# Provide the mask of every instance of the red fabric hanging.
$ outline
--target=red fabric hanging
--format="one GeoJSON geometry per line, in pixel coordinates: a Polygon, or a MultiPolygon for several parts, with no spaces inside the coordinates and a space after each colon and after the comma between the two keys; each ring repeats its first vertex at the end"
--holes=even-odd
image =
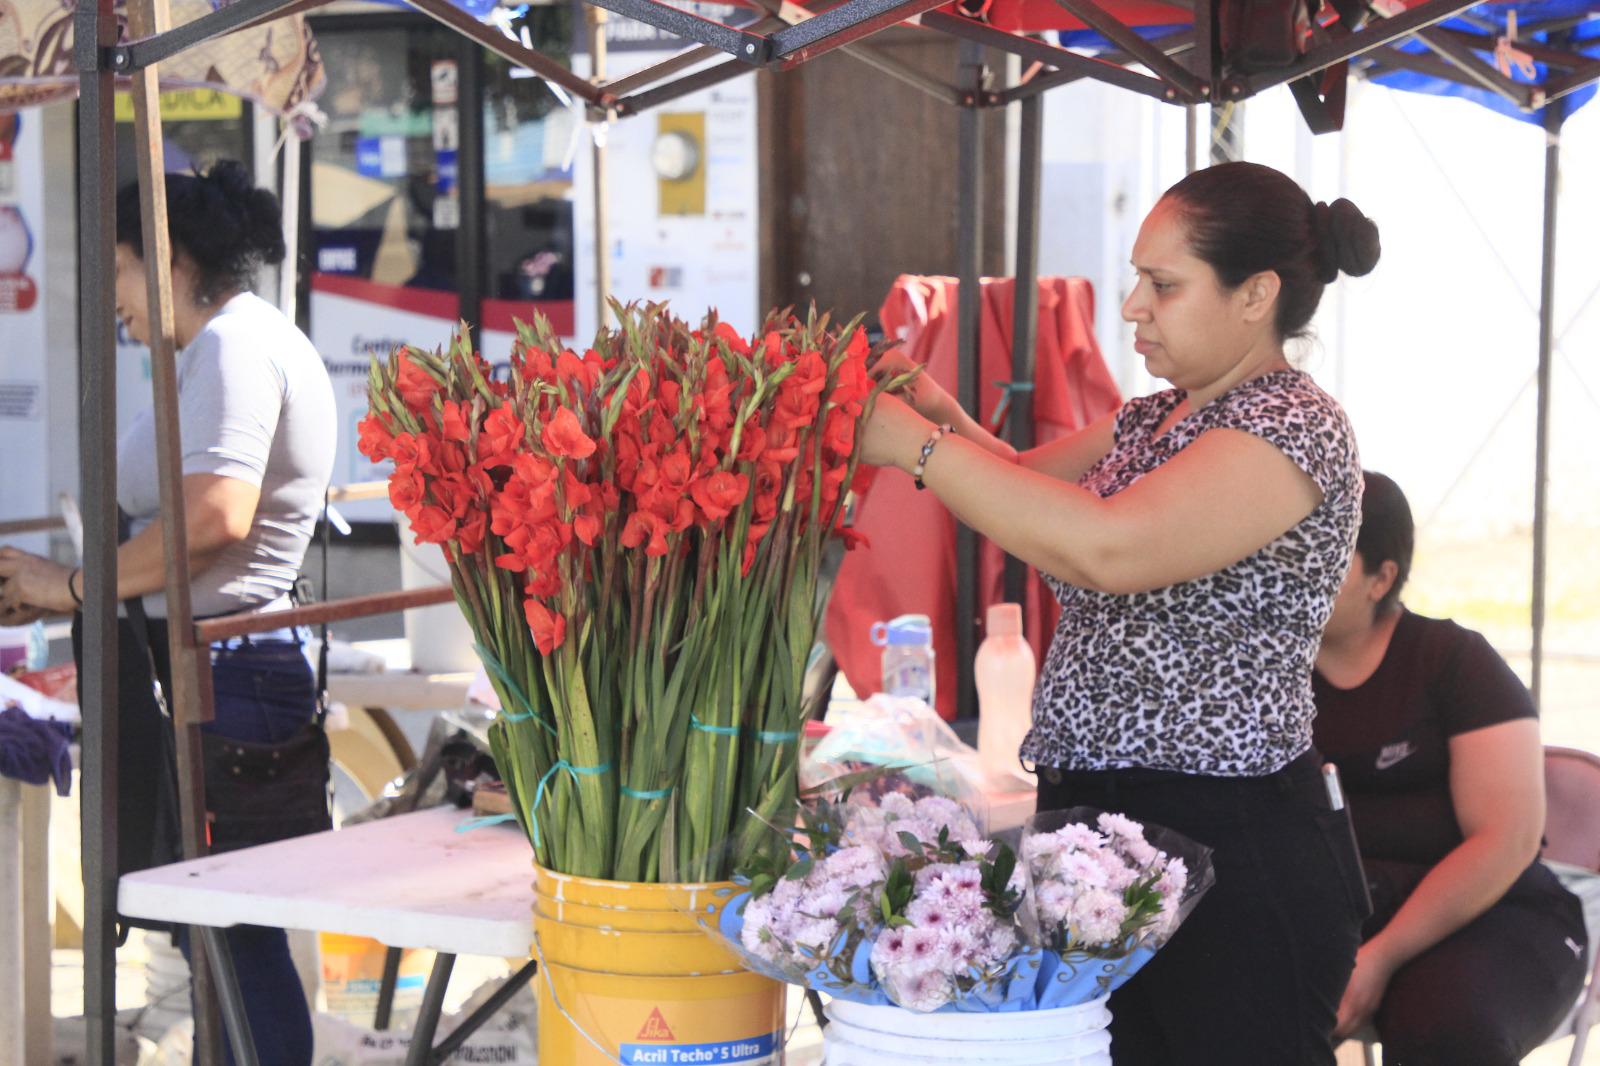
{"type": "MultiPolygon", "coordinates": [[[[852,688],[864,696],[881,689],[880,650],[868,639],[871,623],[907,613],[926,613],[933,621],[936,662],[936,703],[941,716],[952,719],[956,710],[955,572],[955,522],[931,492],[917,492],[909,478],[895,471],[879,471],[857,512],[854,526],[870,538],[872,548],[848,553],[837,577],[825,619],[827,642],[852,688]]],[[[1121,403],[1117,387],[1101,355],[1093,330],[1094,296],[1089,280],[1081,278],[1041,278],[1033,403],[1035,444],[1043,444],[1083,427],[1121,403]]],[[[957,278],[903,275],[896,280],[879,313],[885,336],[900,338],[910,359],[928,365],[928,373],[953,396],[957,392],[957,278]]],[[[993,278],[982,282],[979,411],[986,427],[1003,394],[997,383],[1010,381],[1014,278],[993,278]]],[[[1056,621],[1057,605],[1043,581],[1033,574],[1024,605],[1024,629],[1040,662],[1056,621]]],[[[1003,552],[984,538],[980,544],[978,611],[1003,599],[1003,552]]]]}

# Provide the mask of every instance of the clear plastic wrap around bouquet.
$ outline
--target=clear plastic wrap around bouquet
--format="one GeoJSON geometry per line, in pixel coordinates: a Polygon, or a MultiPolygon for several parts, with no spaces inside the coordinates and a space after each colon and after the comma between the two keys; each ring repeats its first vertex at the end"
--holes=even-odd
{"type": "Polygon", "coordinates": [[[1071,1006],[1108,994],[1132,977],[1172,936],[1214,881],[1209,848],[1160,826],[1142,824],[1120,814],[1078,807],[1036,815],[1024,825],[1021,849],[1043,948],[1035,1006],[1041,1009],[1071,1006]]]}
{"type": "Polygon", "coordinates": [[[1169,831],[1082,808],[1037,817],[1024,831],[1020,860],[1010,844],[982,837],[967,810],[938,794],[919,798],[879,787],[880,799],[847,794],[801,804],[792,821],[771,824],[788,842],[735,872],[736,888],[704,909],[703,924],[756,972],[848,1000],[920,1011],[1007,1012],[1071,1006],[1106,996],[1135,973],[1171,936],[1211,882],[1209,850],[1169,831]]]}

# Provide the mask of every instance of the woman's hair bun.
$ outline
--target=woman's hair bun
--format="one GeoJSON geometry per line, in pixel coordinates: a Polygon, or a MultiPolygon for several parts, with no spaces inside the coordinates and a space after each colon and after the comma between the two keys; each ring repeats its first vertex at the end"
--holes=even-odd
{"type": "Polygon", "coordinates": [[[1378,227],[1348,199],[1340,198],[1331,203],[1319,202],[1314,205],[1317,267],[1320,279],[1325,284],[1335,281],[1341,271],[1352,276],[1366,275],[1374,269],[1381,255],[1378,227]]]}
{"type": "Polygon", "coordinates": [[[270,191],[257,187],[251,174],[241,162],[234,160],[220,160],[209,169],[203,179],[217,195],[220,209],[237,215],[237,239],[257,262],[273,266],[282,261],[286,254],[279,201],[270,191]]]}

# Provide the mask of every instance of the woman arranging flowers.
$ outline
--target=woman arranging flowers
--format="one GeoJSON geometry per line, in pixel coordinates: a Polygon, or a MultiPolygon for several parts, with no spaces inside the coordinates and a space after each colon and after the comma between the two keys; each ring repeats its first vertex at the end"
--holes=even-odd
{"type": "Polygon", "coordinates": [[[1064,608],[1035,696],[1034,722],[1021,754],[1040,765],[1040,811],[1082,804],[1116,810],[1170,827],[1213,849],[1217,883],[1179,937],[1111,999],[1117,1066],[1222,1062],[1331,1064],[1335,1011],[1354,960],[1362,911],[1360,872],[1340,812],[1329,812],[1311,739],[1313,657],[1350,557],[1362,489],[1355,441],[1342,410],[1284,357],[1284,343],[1305,333],[1325,287],[1341,273],[1365,274],[1379,258],[1376,228],[1349,201],[1316,205],[1283,174],[1252,164],[1229,164],[1194,173],[1170,189],[1144,222],[1132,253],[1137,280],[1122,309],[1150,371],[1174,387],[1134,401],[1076,435],[1020,456],[979,428],[931,383],[917,382],[911,406],[891,397],[880,402],[863,435],[866,462],[899,466],[940,497],[960,519],[1047,575],[1064,608]]]}

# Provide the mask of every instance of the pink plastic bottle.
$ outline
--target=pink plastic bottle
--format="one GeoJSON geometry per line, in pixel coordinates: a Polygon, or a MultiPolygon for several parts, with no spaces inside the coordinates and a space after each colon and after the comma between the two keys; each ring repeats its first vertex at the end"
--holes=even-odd
{"type": "Polygon", "coordinates": [[[979,706],[978,748],[981,766],[992,779],[1004,779],[1004,775],[1014,775],[1021,782],[1032,782],[1019,763],[1018,752],[1031,723],[1031,709],[1036,670],[1034,655],[1022,632],[1021,605],[1013,603],[998,603],[988,607],[985,637],[976,654],[975,677],[979,706]]]}

